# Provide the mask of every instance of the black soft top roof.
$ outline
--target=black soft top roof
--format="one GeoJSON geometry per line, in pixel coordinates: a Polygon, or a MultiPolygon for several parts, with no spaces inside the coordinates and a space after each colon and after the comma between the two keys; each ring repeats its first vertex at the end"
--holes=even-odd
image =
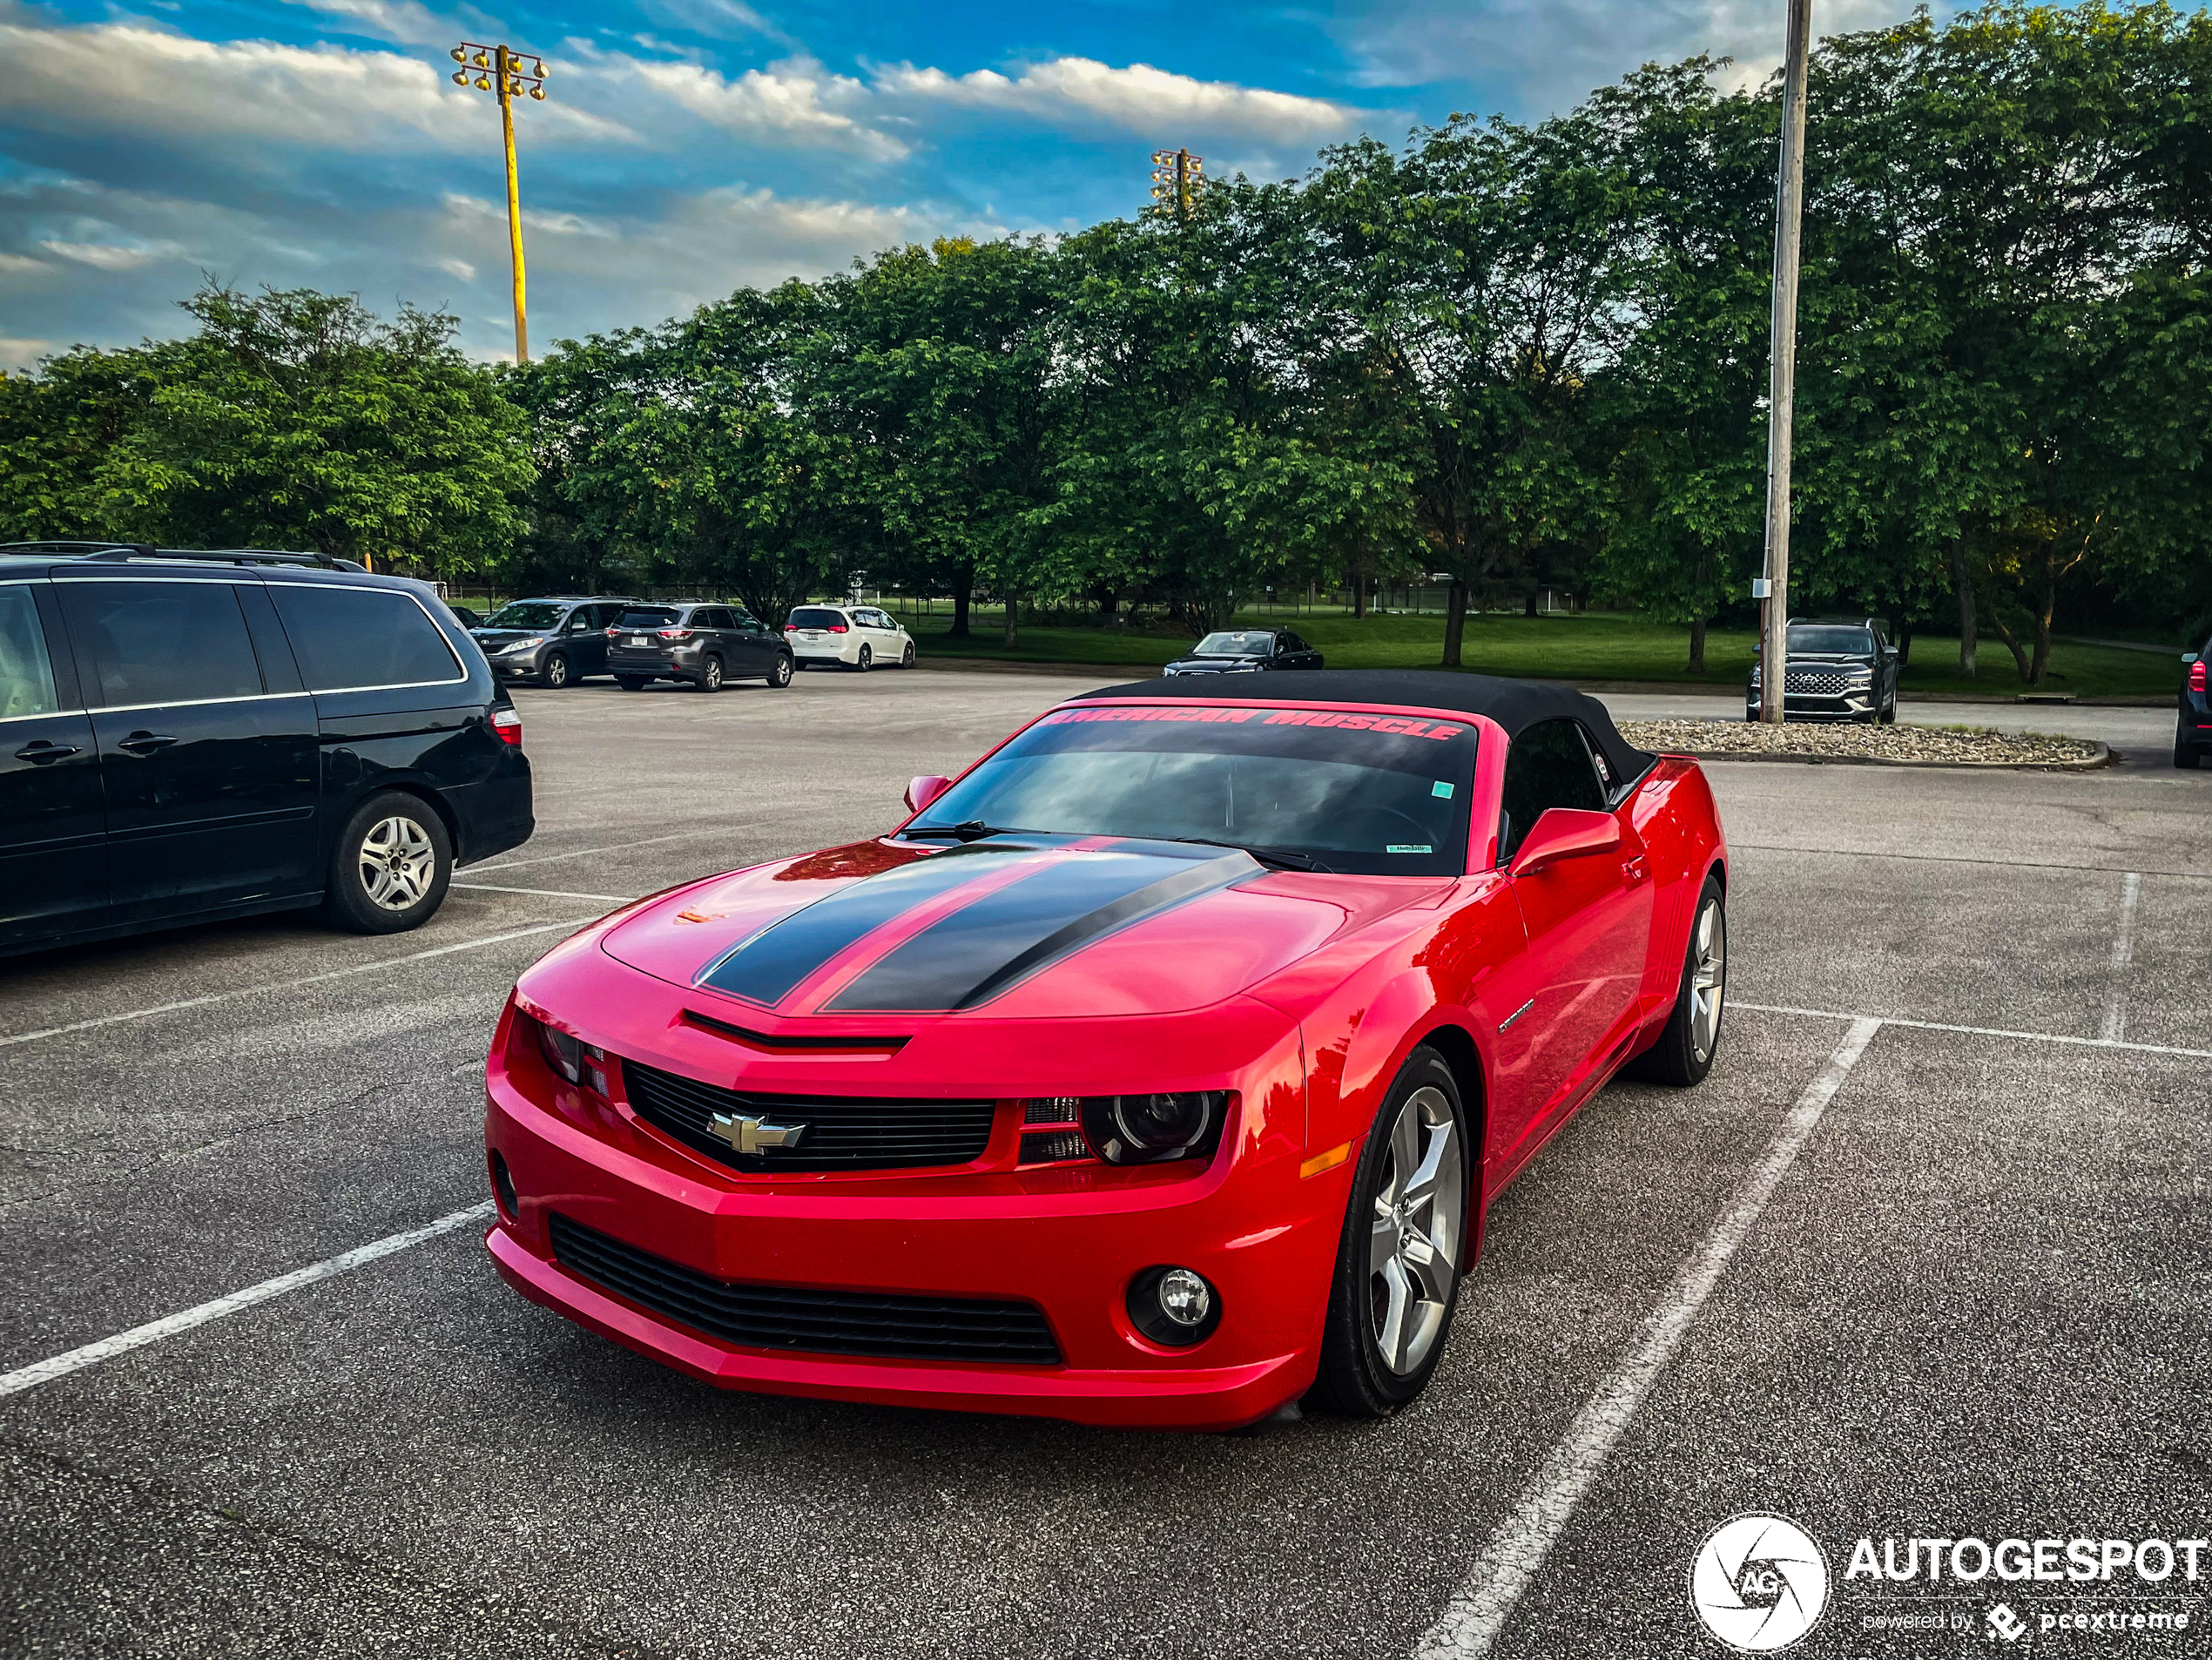
{"type": "Polygon", "coordinates": [[[1210,701],[1256,700],[1411,706],[1483,715],[1499,725],[1511,739],[1535,723],[1564,717],[1579,719],[1605,757],[1617,782],[1639,778],[1656,758],[1630,746],[1620,736],[1604,704],[1566,684],[1439,671],[1395,670],[1322,671],[1176,676],[1116,685],[1081,694],[1082,698],[1186,698],[1210,701]]]}

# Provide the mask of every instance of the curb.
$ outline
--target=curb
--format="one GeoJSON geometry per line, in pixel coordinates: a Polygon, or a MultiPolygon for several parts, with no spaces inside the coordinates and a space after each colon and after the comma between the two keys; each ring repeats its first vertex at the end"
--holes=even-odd
{"type": "Polygon", "coordinates": [[[1098,685],[1154,677],[1144,672],[1149,665],[948,658],[916,658],[915,669],[929,670],[1084,678],[1098,685]]]}
{"type": "Polygon", "coordinates": [[[1707,752],[1669,750],[1661,752],[1687,755],[1701,762],[1787,762],[1809,765],[1836,765],[1965,770],[2014,770],[2080,773],[2115,766],[2118,759],[2107,744],[2096,740],[2093,755],[2077,760],[2038,762],[2020,761],[1930,760],[1796,752],[1707,752]]]}

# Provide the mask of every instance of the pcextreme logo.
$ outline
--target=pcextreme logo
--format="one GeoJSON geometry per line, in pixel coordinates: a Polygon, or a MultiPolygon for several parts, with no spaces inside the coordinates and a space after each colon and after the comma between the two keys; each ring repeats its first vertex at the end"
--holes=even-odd
{"type": "Polygon", "coordinates": [[[1788,1519],[1761,1512],[1735,1517],[1712,1530],[1697,1548],[1689,1570],[1689,1601],[1709,1632],[1726,1646],[1743,1653],[1765,1653],[1787,1649],[1817,1626],[1828,1603],[1831,1580],[1825,1557],[1811,1537],[1788,1519]]]}

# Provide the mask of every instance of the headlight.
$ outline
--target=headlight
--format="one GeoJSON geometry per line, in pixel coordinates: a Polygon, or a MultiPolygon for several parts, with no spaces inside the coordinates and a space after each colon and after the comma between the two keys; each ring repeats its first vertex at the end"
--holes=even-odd
{"type": "Polygon", "coordinates": [[[505,652],[514,652],[533,649],[544,644],[543,637],[533,637],[511,643],[501,649],[505,652]]]}
{"type": "Polygon", "coordinates": [[[605,1096],[608,1092],[605,1052],[599,1046],[585,1043],[516,1008],[516,1016],[518,1023],[525,1022],[534,1028],[538,1050],[550,1070],[565,1082],[582,1084],[605,1096]]]}
{"type": "Polygon", "coordinates": [[[1100,1157],[1111,1164],[1141,1164],[1208,1155],[1219,1139],[1228,1097],[1224,1091],[1143,1094],[1083,1098],[1080,1107],[1084,1137],[1100,1157]]]}
{"type": "Polygon", "coordinates": [[[1845,678],[1856,681],[1871,681],[1872,675],[1871,668],[1865,665],[1848,665],[1844,671],[1845,678]]]}

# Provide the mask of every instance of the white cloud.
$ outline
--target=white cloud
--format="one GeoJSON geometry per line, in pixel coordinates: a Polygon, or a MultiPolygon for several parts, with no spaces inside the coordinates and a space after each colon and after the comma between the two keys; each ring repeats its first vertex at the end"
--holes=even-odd
{"type": "Polygon", "coordinates": [[[436,260],[437,267],[462,281],[472,283],[476,280],[477,273],[474,265],[459,258],[445,257],[436,260]]]}
{"type": "Polygon", "coordinates": [[[462,23],[436,16],[417,0],[287,0],[288,3],[302,5],[314,11],[346,19],[358,26],[354,32],[371,35],[404,44],[451,46],[467,31],[462,23]]]}
{"type": "Polygon", "coordinates": [[[173,242],[148,245],[125,245],[78,242],[48,240],[39,245],[61,259],[111,272],[131,271],[158,260],[174,259],[184,251],[173,242]]]}
{"type": "Polygon", "coordinates": [[[24,369],[32,367],[38,359],[54,351],[54,341],[42,339],[20,337],[0,337],[0,368],[24,369]]]}
{"type": "Polygon", "coordinates": [[[870,126],[851,111],[867,101],[867,90],[858,80],[829,73],[811,59],[799,58],[730,77],[694,62],[596,52],[581,43],[570,43],[570,51],[582,58],[576,74],[596,82],[617,99],[664,101],[717,128],[750,138],[773,137],[850,152],[880,161],[897,160],[908,153],[906,144],[870,126]]]}
{"type": "Polygon", "coordinates": [[[23,273],[48,271],[52,268],[44,261],[24,255],[0,253],[0,273],[23,273]]]}
{"type": "MultiPolygon", "coordinates": [[[[0,21],[0,105],[14,125],[60,133],[135,134],[213,143],[245,138],[266,141],[276,158],[305,145],[371,153],[418,148],[480,149],[489,117],[485,96],[451,86],[429,59],[326,45],[309,49],[253,41],[212,43],[136,24],[49,27],[0,21]]],[[[544,138],[557,142],[634,142],[636,136],[617,122],[551,102],[531,105],[530,120],[544,138]]],[[[251,152],[233,151],[249,163],[251,152]]]]}
{"type": "Polygon", "coordinates": [[[1120,69],[1086,57],[1064,57],[1033,64],[1011,76],[985,69],[954,77],[937,69],[903,64],[881,71],[873,84],[890,93],[934,103],[1016,111],[1050,122],[1076,117],[1098,120],[1133,132],[1169,136],[1191,129],[1244,134],[1276,142],[1305,142],[1341,135],[1358,122],[1361,112],[1336,103],[1222,82],[1203,81],[1138,63],[1120,69]]]}
{"type": "MultiPolygon", "coordinates": [[[[1524,112],[1532,118],[1571,108],[1592,91],[1649,62],[1673,62],[1701,53],[1736,59],[1727,84],[1756,84],[1781,64],[1786,9],[1776,0],[1644,0],[1625,6],[1614,0],[1487,0],[1478,6],[1414,0],[1368,14],[1339,17],[1334,30],[1358,59],[1362,84],[1397,87],[1472,80],[1514,87],[1524,112]]],[[[1906,0],[1820,0],[1813,22],[1822,36],[1893,24],[1907,10],[1906,0]]]]}

